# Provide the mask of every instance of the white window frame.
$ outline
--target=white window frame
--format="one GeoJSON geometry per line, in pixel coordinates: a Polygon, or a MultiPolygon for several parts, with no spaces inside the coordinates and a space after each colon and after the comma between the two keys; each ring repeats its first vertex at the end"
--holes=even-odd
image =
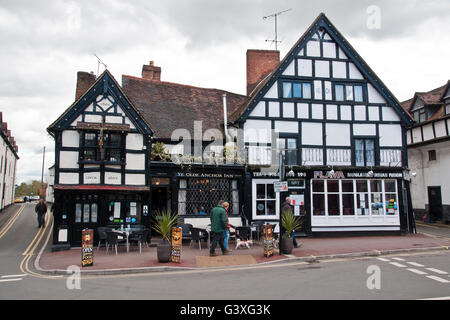
{"type": "Polygon", "coordinates": [[[256,202],[259,200],[267,200],[265,199],[257,199],[257,185],[259,184],[263,184],[265,185],[270,184],[274,184],[274,182],[280,181],[277,179],[253,179],[252,184],[252,216],[253,220],[279,220],[280,216],[280,193],[275,193],[276,207],[276,214],[274,215],[269,215],[259,216],[255,213],[257,212],[256,207],[256,202]]]}

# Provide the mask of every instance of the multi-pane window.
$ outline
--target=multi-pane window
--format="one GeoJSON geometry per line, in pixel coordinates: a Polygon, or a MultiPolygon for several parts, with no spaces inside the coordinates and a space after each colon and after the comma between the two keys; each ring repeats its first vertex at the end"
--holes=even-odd
{"type": "Polygon", "coordinates": [[[312,210],[313,216],[372,216],[395,215],[399,214],[396,184],[396,180],[361,180],[357,179],[351,180],[331,180],[312,180],[312,210]]]}
{"type": "Polygon", "coordinates": [[[362,85],[351,85],[335,84],[335,100],[338,101],[345,101],[364,102],[363,87],[362,85]]]}
{"type": "Polygon", "coordinates": [[[108,133],[88,132],[84,132],[84,137],[82,149],[82,157],[84,161],[97,161],[118,162],[122,161],[122,141],[123,137],[122,134],[109,132],[108,133]]]}
{"type": "Polygon", "coordinates": [[[413,116],[416,122],[423,122],[427,120],[427,114],[424,107],[413,112],[413,116]]]}
{"type": "Polygon", "coordinates": [[[294,138],[281,138],[277,139],[277,150],[283,154],[284,158],[284,164],[287,165],[297,165],[297,140],[294,138]]]}
{"type": "Polygon", "coordinates": [[[375,166],[375,141],[376,140],[368,138],[370,139],[355,139],[355,161],[357,166],[375,166]]]}
{"type": "Polygon", "coordinates": [[[283,94],[282,93],[283,98],[296,98],[311,99],[311,83],[305,82],[283,82],[283,84],[282,88],[283,94]]]}
{"type": "Polygon", "coordinates": [[[256,183],[256,216],[275,216],[277,211],[277,201],[273,183],[256,183]]]}

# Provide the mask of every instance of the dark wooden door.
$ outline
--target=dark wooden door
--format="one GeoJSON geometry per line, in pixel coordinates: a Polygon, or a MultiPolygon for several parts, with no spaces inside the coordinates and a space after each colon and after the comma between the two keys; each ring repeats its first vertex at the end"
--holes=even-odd
{"type": "Polygon", "coordinates": [[[442,208],[441,187],[428,187],[428,194],[429,212],[431,221],[435,221],[443,219],[442,218],[442,208]]]}

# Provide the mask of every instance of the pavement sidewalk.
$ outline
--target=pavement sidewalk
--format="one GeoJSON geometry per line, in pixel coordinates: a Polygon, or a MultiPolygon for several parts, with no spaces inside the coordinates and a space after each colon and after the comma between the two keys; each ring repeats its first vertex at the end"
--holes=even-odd
{"type": "MultiPolygon", "coordinates": [[[[219,249],[215,250],[220,254],[216,257],[209,257],[209,251],[206,247],[206,243],[202,243],[203,249],[199,250],[198,243],[193,243],[191,248],[188,242],[183,243],[181,258],[181,263],[158,263],[155,244],[159,239],[152,239],[153,246],[143,248],[141,255],[138,247],[131,247],[130,252],[126,252],[126,247],[119,247],[119,252],[117,256],[110,250],[107,255],[105,248],[95,249],[94,256],[94,266],[83,268],[81,273],[96,275],[105,275],[135,273],[158,272],[177,270],[200,270],[204,268],[206,260],[208,267],[232,267],[242,265],[256,265],[289,261],[313,261],[336,258],[372,256],[436,250],[447,250],[450,246],[450,238],[432,236],[418,233],[413,235],[395,236],[364,236],[313,238],[296,238],[301,245],[293,251],[291,255],[279,255],[277,249],[273,257],[267,259],[263,255],[263,247],[261,242],[255,242],[251,249],[243,248],[236,249],[228,256],[222,256],[219,249]]],[[[35,261],[35,269],[41,274],[67,275],[67,268],[72,265],[81,266],[81,248],[73,248],[67,251],[51,252],[45,251],[39,254],[35,261]]],[[[234,243],[230,243],[230,248],[234,250],[234,243]]]]}

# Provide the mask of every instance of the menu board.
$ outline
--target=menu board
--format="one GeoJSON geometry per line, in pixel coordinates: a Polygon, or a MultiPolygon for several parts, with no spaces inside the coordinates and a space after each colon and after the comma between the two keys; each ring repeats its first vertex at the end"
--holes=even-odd
{"type": "Polygon", "coordinates": [[[83,230],[82,231],[82,267],[94,266],[93,265],[93,230],[91,229],[85,229],[83,230]]]}
{"type": "Polygon", "coordinates": [[[177,227],[173,227],[175,228],[172,228],[171,239],[171,256],[170,261],[176,263],[180,263],[181,261],[181,257],[182,237],[182,228],[177,227]]]}
{"type": "Polygon", "coordinates": [[[263,226],[263,232],[264,252],[264,257],[268,258],[274,255],[274,247],[273,230],[273,226],[269,224],[263,226]]]}

